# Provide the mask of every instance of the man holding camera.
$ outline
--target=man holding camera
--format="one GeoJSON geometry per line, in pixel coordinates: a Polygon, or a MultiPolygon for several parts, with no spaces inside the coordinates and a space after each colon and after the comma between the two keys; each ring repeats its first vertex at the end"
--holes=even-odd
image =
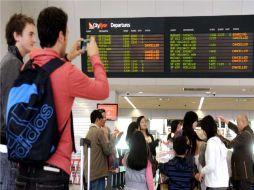
{"type": "Polygon", "coordinates": [[[91,79],[70,62],[74,58],[82,53],[79,40],[73,47],[70,54],[66,56],[65,55],[69,32],[67,25],[68,16],[63,10],[55,7],[48,7],[40,12],[37,22],[38,35],[42,49],[33,49],[29,55],[35,64],[41,67],[42,66],[54,58],[58,58],[66,61],[63,65],[54,71],[50,76],[57,118],[58,130],[62,131],[59,143],[55,152],[43,166],[39,165],[23,165],[20,169],[20,174],[16,180],[16,189],[20,189],[33,190],[37,188],[46,189],[57,189],[65,190],[69,189],[69,180],[71,160],[71,156],[73,149],[73,144],[71,134],[71,110],[75,97],[79,97],[84,98],[98,100],[106,99],[109,94],[109,86],[105,70],[99,56],[99,51],[94,37],[92,37],[87,45],[87,53],[90,58],[94,73],[95,79],[91,79]]]}

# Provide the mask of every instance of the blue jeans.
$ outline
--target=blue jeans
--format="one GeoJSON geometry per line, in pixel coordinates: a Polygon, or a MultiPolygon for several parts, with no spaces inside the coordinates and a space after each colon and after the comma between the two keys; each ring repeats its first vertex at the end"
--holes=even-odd
{"type": "Polygon", "coordinates": [[[15,188],[15,179],[18,174],[17,164],[13,163],[8,160],[8,154],[6,153],[0,153],[0,190],[14,190],[15,188]]]}
{"type": "Polygon", "coordinates": [[[19,169],[19,173],[20,173],[16,180],[16,190],[69,190],[69,175],[65,173],[65,172],[61,170],[60,172],[47,171],[43,170],[43,166],[34,166],[36,167],[29,166],[25,166],[21,165],[19,169]]]}
{"type": "Polygon", "coordinates": [[[96,180],[92,181],[91,180],[91,185],[90,190],[105,190],[105,177],[101,178],[100,178],[96,180]]]}

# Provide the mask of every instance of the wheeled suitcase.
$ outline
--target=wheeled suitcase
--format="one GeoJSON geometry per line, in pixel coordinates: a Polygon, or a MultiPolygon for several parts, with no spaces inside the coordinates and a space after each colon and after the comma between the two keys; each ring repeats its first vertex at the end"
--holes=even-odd
{"type": "Polygon", "coordinates": [[[85,138],[81,138],[80,140],[81,156],[81,160],[80,177],[80,190],[90,190],[90,174],[91,158],[91,141],[89,139],[85,138]],[[87,177],[87,181],[86,188],[84,188],[85,184],[84,169],[84,146],[86,145],[88,150],[87,152],[88,152],[87,158],[88,157],[87,177]]]}

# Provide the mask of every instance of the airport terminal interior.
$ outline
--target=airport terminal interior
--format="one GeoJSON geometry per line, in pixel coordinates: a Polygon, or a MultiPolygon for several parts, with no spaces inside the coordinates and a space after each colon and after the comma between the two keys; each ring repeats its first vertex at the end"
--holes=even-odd
{"type": "MultiPolygon", "coordinates": [[[[144,115],[147,119],[149,130],[154,137],[166,141],[171,129],[171,122],[176,119],[182,120],[187,111],[193,111],[197,113],[200,121],[205,115],[211,115],[215,118],[219,116],[223,116],[236,124],[236,116],[242,113],[247,115],[250,125],[254,130],[254,39],[254,0],[76,0],[72,1],[66,0],[1,0],[0,59],[6,53],[5,32],[4,28],[11,15],[15,13],[23,13],[31,16],[36,20],[40,11],[49,6],[61,7],[68,15],[69,41],[67,49],[70,49],[73,42],[80,37],[88,38],[94,34],[98,44],[102,61],[107,71],[110,89],[109,97],[105,100],[98,101],[76,98],[73,107],[75,141],[77,152],[73,153],[70,180],[70,189],[75,190],[80,188],[80,148],[79,143],[81,138],[85,138],[90,126],[90,114],[94,109],[101,108],[106,109],[107,117],[106,125],[112,130],[117,129],[124,133],[116,147],[120,155],[129,148],[125,140],[128,125],[140,116],[144,115]]],[[[73,64],[89,76],[93,76],[91,67],[85,54],[74,59],[73,64]]],[[[225,123],[218,121],[218,126],[223,136],[232,140],[236,135],[225,123]]],[[[38,36],[36,46],[40,46],[38,36]]],[[[201,132],[199,125],[196,130],[201,132]]]]}

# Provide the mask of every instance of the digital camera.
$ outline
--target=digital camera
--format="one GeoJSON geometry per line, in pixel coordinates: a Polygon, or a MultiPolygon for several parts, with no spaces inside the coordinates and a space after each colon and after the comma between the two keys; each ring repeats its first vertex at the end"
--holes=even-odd
{"type": "Polygon", "coordinates": [[[84,51],[86,50],[87,44],[88,43],[90,42],[90,39],[86,39],[82,40],[80,44],[80,48],[84,51]]]}

